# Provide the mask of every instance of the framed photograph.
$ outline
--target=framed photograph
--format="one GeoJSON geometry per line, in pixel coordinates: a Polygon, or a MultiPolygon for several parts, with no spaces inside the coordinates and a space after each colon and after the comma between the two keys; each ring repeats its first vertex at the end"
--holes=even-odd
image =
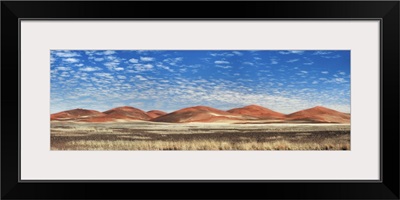
{"type": "Polygon", "coordinates": [[[142,2],[132,1],[110,2],[105,1],[77,2],[2,1],[1,5],[2,17],[2,67],[3,81],[1,150],[1,199],[124,199],[128,198],[147,199],[195,198],[276,199],[399,199],[399,1],[375,1],[337,2],[328,1],[186,2],[142,2]],[[178,186],[185,193],[175,192],[178,186]],[[149,188],[160,192],[148,193],[149,188]]]}

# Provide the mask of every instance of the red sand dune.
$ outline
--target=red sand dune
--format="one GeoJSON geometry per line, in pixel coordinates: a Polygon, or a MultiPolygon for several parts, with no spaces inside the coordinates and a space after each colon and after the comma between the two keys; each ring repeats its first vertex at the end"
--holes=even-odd
{"type": "Polygon", "coordinates": [[[149,120],[150,118],[151,117],[147,115],[147,113],[139,109],[133,107],[127,106],[122,106],[124,107],[120,107],[114,108],[104,112],[103,113],[107,114],[107,117],[111,117],[119,119],[130,119],[145,120],[149,120]]]}
{"type": "Polygon", "coordinates": [[[151,117],[147,115],[147,113],[139,109],[133,107],[127,106],[122,106],[124,107],[119,107],[108,110],[102,113],[106,114],[103,116],[98,116],[82,120],[80,121],[89,122],[109,122],[121,120],[147,120],[151,119],[151,117]]]}
{"type": "Polygon", "coordinates": [[[50,115],[51,120],[72,120],[88,118],[98,116],[104,116],[105,114],[101,112],[93,110],[82,109],[78,108],[79,109],[74,109],[60,112],[56,113],[50,115]]]}
{"type": "Polygon", "coordinates": [[[301,121],[304,120],[304,121],[332,123],[349,123],[350,121],[350,114],[341,112],[320,106],[317,106],[312,108],[303,110],[290,114],[286,116],[288,120],[297,120],[301,121]]]}
{"type": "Polygon", "coordinates": [[[284,119],[285,117],[285,115],[281,113],[271,110],[267,108],[256,105],[250,105],[240,108],[235,108],[227,111],[227,112],[236,114],[241,115],[255,117],[261,119],[284,119]]]}
{"type": "Polygon", "coordinates": [[[148,111],[147,114],[149,116],[152,118],[156,118],[164,115],[168,113],[158,110],[150,110],[152,111],[148,111]]]}
{"type": "Polygon", "coordinates": [[[227,112],[213,108],[204,106],[194,106],[196,107],[191,107],[182,109],[162,116],[161,116],[151,120],[157,122],[173,122],[177,123],[192,122],[212,122],[230,120],[239,120],[244,119],[243,116],[227,112]]]}
{"type": "Polygon", "coordinates": [[[350,114],[340,112],[327,108],[319,106],[303,110],[287,115],[256,105],[250,105],[241,108],[237,108],[226,111],[219,110],[214,108],[203,106],[188,107],[168,114],[162,111],[156,110],[149,111],[147,113],[139,109],[127,106],[115,108],[102,112],[92,110],[80,109],[76,109],[55,113],[50,116],[51,120],[66,121],[97,122],[130,121],[135,120],[139,120],[159,122],[184,123],[187,122],[217,122],[238,121],[249,122],[249,123],[259,120],[280,120],[280,122],[295,122],[330,123],[350,123],[350,114]]]}

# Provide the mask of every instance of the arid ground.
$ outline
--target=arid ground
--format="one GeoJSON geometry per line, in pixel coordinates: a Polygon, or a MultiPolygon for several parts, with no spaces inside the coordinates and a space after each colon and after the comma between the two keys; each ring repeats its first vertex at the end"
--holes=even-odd
{"type": "Polygon", "coordinates": [[[114,122],[96,123],[74,122],[67,122],[51,121],[51,150],[350,150],[350,124],[320,123],[294,123],[290,124],[286,123],[250,124],[214,123],[168,123],[139,121],[133,122],[114,122]]]}

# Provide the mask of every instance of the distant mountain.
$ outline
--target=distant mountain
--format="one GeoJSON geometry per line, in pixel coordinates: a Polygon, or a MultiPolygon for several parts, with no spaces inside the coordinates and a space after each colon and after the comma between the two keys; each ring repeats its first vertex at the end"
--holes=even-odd
{"type": "Polygon", "coordinates": [[[147,111],[147,113],[142,110],[128,106],[118,107],[102,112],[78,108],[78,109],[69,110],[56,113],[50,115],[50,120],[65,121],[88,122],[111,122],[134,121],[138,120],[160,122],[178,123],[199,122],[224,122],[257,123],[269,123],[273,122],[288,123],[296,122],[297,123],[307,122],[312,123],[350,123],[351,114],[341,112],[320,106],[315,107],[303,110],[286,115],[257,105],[251,105],[240,108],[235,108],[227,111],[219,110],[215,108],[204,106],[198,106],[185,108],[168,114],[162,111],[156,110],[147,111]]]}
{"type": "Polygon", "coordinates": [[[150,116],[152,118],[156,118],[164,115],[168,113],[158,110],[152,110],[147,112],[146,112],[148,116],[150,116]]]}
{"type": "Polygon", "coordinates": [[[139,109],[133,107],[127,106],[122,106],[124,107],[119,107],[108,110],[102,113],[106,114],[102,116],[97,116],[82,120],[80,121],[89,122],[104,122],[123,121],[142,120],[146,121],[151,119],[151,117],[145,112],[139,109]]]}
{"type": "Polygon", "coordinates": [[[95,110],[90,110],[78,108],[79,109],[74,109],[60,112],[56,113],[50,115],[50,119],[53,120],[72,120],[83,119],[98,116],[102,116],[107,115],[103,113],[95,110]]]}
{"type": "Polygon", "coordinates": [[[151,121],[160,122],[182,123],[185,122],[212,122],[223,121],[242,120],[246,118],[242,116],[213,108],[205,106],[194,106],[196,107],[191,107],[182,109],[153,119],[151,121]]]}
{"type": "Polygon", "coordinates": [[[328,123],[350,123],[350,114],[346,113],[344,113],[331,109],[320,106],[317,106],[312,108],[303,110],[290,114],[286,116],[288,120],[307,121],[313,122],[328,123]]]}
{"type": "Polygon", "coordinates": [[[285,118],[285,114],[280,113],[261,106],[255,105],[251,105],[240,108],[235,108],[227,111],[227,112],[236,114],[241,115],[253,117],[261,119],[283,119],[285,118]]]}
{"type": "Polygon", "coordinates": [[[139,109],[133,107],[127,106],[122,106],[124,107],[119,107],[108,110],[102,113],[108,114],[107,115],[107,117],[110,117],[120,119],[129,119],[144,120],[148,120],[152,118],[145,112],[139,109]]]}

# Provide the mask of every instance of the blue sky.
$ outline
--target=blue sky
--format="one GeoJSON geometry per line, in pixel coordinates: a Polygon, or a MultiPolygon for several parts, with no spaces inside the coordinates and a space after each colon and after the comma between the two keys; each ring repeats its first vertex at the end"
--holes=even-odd
{"type": "Polygon", "coordinates": [[[350,51],[344,50],[336,51],[264,50],[251,51],[246,50],[109,50],[51,50],[50,54],[51,80],[51,113],[77,108],[91,109],[104,111],[114,107],[129,105],[146,111],[155,109],[169,112],[186,107],[198,105],[203,105],[225,110],[252,104],[256,104],[285,113],[289,113],[319,105],[324,106],[344,112],[350,112],[350,51]]]}

